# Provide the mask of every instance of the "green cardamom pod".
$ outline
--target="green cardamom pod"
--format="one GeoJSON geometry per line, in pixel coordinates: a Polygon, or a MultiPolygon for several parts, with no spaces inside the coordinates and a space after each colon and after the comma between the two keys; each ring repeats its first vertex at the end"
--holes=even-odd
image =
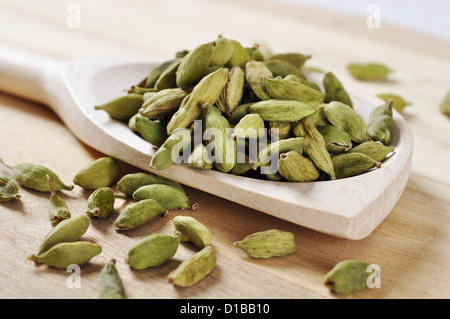
{"type": "Polygon", "coordinates": [[[88,242],[76,241],[78,242],[63,242],[55,245],[45,252],[38,255],[31,255],[28,259],[38,263],[42,263],[55,268],[64,269],[73,264],[80,266],[87,264],[92,258],[101,253],[102,249],[99,245],[88,242]]]}
{"type": "Polygon", "coordinates": [[[281,59],[276,59],[272,58],[264,62],[269,69],[272,73],[274,77],[275,77],[279,76],[283,78],[289,74],[293,74],[301,78],[305,79],[305,77],[301,71],[300,69],[288,62],[281,59]]]}
{"type": "Polygon", "coordinates": [[[349,153],[361,153],[366,155],[378,162],[380,162],[384,160],[388,154],[394,151],[394,146],[386,146],[379,142],[373,141],[368,141],[361,144],[360,144],[349,151],[349,153]]]}
{"type": "Polygon", "coordinates": [[[133,229],[146,223],[150,221],[159,215],[162,216],[167,212],[156,200],[150,199],[146,199],[137,202],[128,206],[124,211],[120,213],[115,222],[116,231],[124,231],[133,229]]]}
{"type": "Polygon", "coordinates": [[[155,184],[151,185],[146,185],[139,188],[133,193],[133,198],[139,201],[148,199],[152,199],[158,202],[164,210],[185,209],[195,209],[198,205],[192,205],[184,192],[177,189],[171,186],[160,184],[155,184]]]}
{"type": "Polygon", "coordinates": [[[271,98],[267,89],[266,88],[266,84],[264,79],[272,79],[273,77],[272,73],[269,69],[263,62],[255,61],[249,61],[245,67],[245,75],[246,81],[256,95],[261,100],[268,100],[271,98]]]}
{"type": "Polygon", "coordinates": [[[348,70],[355,79],[365,81],[385,81],[388,79],[388,75],[393,71],[384,65],[377,63],[372,63],[362,64],[352,63],[347,66],[348,70]]]}
{"type": "Polygon", "coordinates": [[[47,175],[49,185],[51,192],[50,199],[50,203],[48,212],[48,216],[52,226],[56,226],[63,220],[72,218],[68,207],[64,200],[56,195],[55,189],[51,177],[47,175]]]}
{"type": "Polygon", "coordinates": [[[189,216],[176,216],[173,220],[175,232],[181,232],[181,242],[190,242],[196,246],[201,249],[211,244],[212,238],[210,231],[204,225],[194,218],[189,216]]]}
{"type": "Polygon", "coordinates": [[[272,99],[289,100],[293,100],[305,103],[311,106],[316,106],[320,105],[324,101],[324,97],[323,93],[315,89],[301,83],[291,81],[287,81],[282,79],[264,79],[265,86],[269,94],[272,99]]]}
{"type": "Polygon", "coordinates": [[[260,166],[269,166],[271,161],[275,160],[278,162],[280,154],[285,152],[294,151],[299,154],[303,154],[304,139],[301,137],[292,137],[294,138],[289,138],[276,141],[271,143],[261,150],[258,155],[257,161],[253,165],[253,170],[260,166]]]}
{"type": "Polygon", "coordinates": [[[142,186],[154,184],[162,184],[166,185],[171,186],[185,193],[183,187],[177,182],[164,177],[149,173],[145,172],[140,172],[136,173],[132,173],[124,175],[118,182],[117,185],[118,190],[128,196],[132,196],[135,191],[142,186]]]}
{"type": "Polygon", "coordinates": [[[122,281],[117,270],[115,266],[116,260],[112,258],[103,268],[100,274],[99,284],[100,292],[100,299],[126,299],[122,281]]]}
{"type": "Polygon", "coordinates": [[[161,147],[156,151],[151,160],[150,164],[150,168],[159,170],[163,170],[167,168],[178,159],[178,155],[186,148],[191,145],[191,140],[192,128],[188,129],[178,129],[171,134],[165,141],[161,147]]]}
{"type": "Polygon", "coordinates": [[[234,47],[230,40],[227,39],[220,35],[219,35],[217,39],[215,41],[215,45],[212,50],[212,56],[210,61],[209,66],[222,66],[226,64],[230,59],[233,53],[233,49],[234,47]]]}
{"type": "Polygon", "coordinates": [[[393,114],[392,109],[393,101],[391,100],[384,104],[379,106],[372,110],[369,116],[367,123],[367,131],[370,137],[374,140],[379,141],[386,145],[390,143],[392,137],[393,123],[393,114]]]}
{"type": "Polygon", "coordinates": [[[393,102],[393,107],[397,112],[402,113],[405,107],[411,105],[412,105],[412,103],[408,101],[407,101],[402,97],[398,95],[390,93],[381,93],[376,95],[378,97],[384,101],[387,102],[390,100],[394,101],[393,102]]]}
{"type": "Polygon", "coordinates": [[[263,120],[268,121],[276,121],[291,122],[295,122],[303,118],[316,112],[316,109],[308,104],[299,101],[289,100],[284,100],[273,99],[269,100],[257,102],[250,106],[249,112],[255,114],[259,114],[263,120]]]}
{"type": "Polygon", "coordinates": [[[86,190],[94,190],[101,187],[105,187],[109,186],[118,179],[121,170],[118,162],[116,159],[109,157],[101,157],[92,162],[86,166],[77,173],[73,179],[74,184],[75,184],[86,190]]]}
{"type": "Polygon", "coordinates": [[[335,101],[341,102],[353,108],[353,103],[349,95],[345,89],[342,84],[332,72],[325,73],[323,80],[323,84],[325,91],[325,101],[326,103],[330,102],[335,101]]]}
{"type": "Polygon", "coordinates": [[[17,184],[11,178],[4,176],[0,176],[0,202],[5,202],[9,201],[13,199],[19,200],[21,197],[17,184]]]}
{"type": "Polygon", "coordinates": [[[295,251],[296,247],[293,233],[289,232],[274,229],[270,230],[259,232],[246,236],[243,240],[234,242],[234,246],[242,249],[250,256],[254,258],[262,258],[279,257],[291,254],[295,251]]]}
{"type": "Polygon", "coordinates": [[[231,125],[225,117],[221,115],[219,109],[208,104],[205,109],[203,122],[204,124],[204,138],[208,144],[204,145],[207,147],[211,147],[211,155],[215,168],[222,172],[228,172],[236,165],[236,142],[232,136],[231,125]]]}
{"type": "Polygon", "coordinates": [[[307,117],[297,123],[294,127],[294,133],[296,136],[300,136],[304,138],[304,144],[303,149],[309,158],[314,164],[315,166],[330,176],[331,180],[336,179],[336,177],[332,160],[330,154],[327,150],[326,145],[324,138],[317,129],[314,125],[311,118],[307,117]]]}
{"type": "Polygon", "coordinates": [[[212,105],[216,102],[226,84],[228,79],[226,69],[221,68],[205,77],[195,86],[193,90],[183,101],[178,110],[171,118],[167,126],[167,132],[170,136],[177,128],[186,128],[196,119],[201,115],[204,108],[207,104],[212,105]]]}
{"type": "Polygon", "coordinates": [[[208,152],[205,146],[201,143],[199,143],[199,144],[195,146],[191,154],[188,159],[188,166],[195,168],[208,170],[213,168],[213,163],[208,154],[208,152]]]}
{"type": "Polygon", "coordinates": [[[345,153],[336,155],[332,157],[332,161],[334,166],[336,177],[338,179],[345,178],[361,174],[369,170],[370,168],[375,167],[379,168],[381,165],[381,163],[364,154],[354,152],[356,153],[345,153]]]}
{"type": "Polygon", "coordinates": [[[311,55],[306,55],[298,53],[285,53],[283,54],[276,54],[271,56],[271,59],[276,59],[285,61],[289,63],[299,69],[301,69],[305,63],[305,62],[311,58],[311,55]]]}
{"type": "Polygon", "coordinates": [[[283,139],[289,138],[293,136],[292,123],[290,122],[273,121],[268,123],[270,128],[268,132],[271,136],[275,135],[275,132],[279,133],[278,134],[278,139],[282,140],[283,139]]]}
{"type": "Polygon", "coordinates": [[[128,121],[128,125],[129,129],[136,133],[137,133],[136,124],[136,118],[141,115],[138,113],[137,113],[131,117],[128,121]]]}
{"type": "Polygon", "coordinates": [[[450,115],[450,90],[444,97],[441,102],[439,107],[442,114],[446,115],[450,115]]]}
{"type": "Polygon", "coordinates": [[[317,110],[318,111],[309,116],[312,120],[315,126],[317,127],[331,125],[331,124],[326,117],[324,109],[326,104],[321,104],[316,108],[317,110]]]}
{"type": "Polygon", "coordinates": [[[303,84],[320,92],[321,92],[321,89],[317,83],[301,78],[293,74],[290,74],[283,78],[283,79],[287,81],[291,81],[303,84]]]}
{"type": "Polygon", "coordinates": [[[140,86],[140,83],[139,85],[135,85],[130,88],[127,93],[131,94],[132,93],[138,94],[141,95],[142,99],[142,101],[144,100],[143,95],[146,93],[153,93],[157,92],[157,89],[155,88],[144,88],[140,86]]]}
{"type": "Polygon", "coordinates": [[[189,90],[184,90],[177,88],[168,88],[170,89],[165,89],[158,92],[153,95],[143,103],[139,113],[145,117],[155,119],[163,115],[170,115],[176,112],[185,97],[189,94],[189,90]]]}
{"type": "Polygon", "coordinates": [[[230,174],[237,175],[242,175],[252,170],[253,170],[253,165],[255,164],[250,162],[250,158],[249,156],[238,151],[237,154],[237,161],[235,165],[229,172],[230,174]],[[240,159],[243,158],[243,160],[240,159]]]}
{"type": "Polygon", "coordinates": [[[368,136],[367,127],[364,121],[359,114],[355,111],[349,106],[340,102],[333,101],[325,105],[324,109],[326,117],[331,124],[342,129],[350,136],[352,140],[358,143],[362,143],[368,140],[368,136]]]}
{"type": "Polygon", "coordinates": [[[158,92],[145,92],[143,95],[143,101],[144,103],[158,92]]]}
{"type": "Polygon", "coordinates": [[[52,247],[62,242],[73,242],[77,241],[84,235],[88,228],[90,224],[90,219],[85,215],[74,217],[63,220],[50,231],[45,237],[42,241],[38,249],[37,255],[44,253],[52,247]]]}
{"type": "Polygon", "coordinates": [[[103,110],[107,112],[112,118],[119,120],[128,121],[132,116],[138,112],[141,107],[143,103],[143,98],[141,94],[135,93],[130,93],[130,94],[116,98],[104,104],[95,106],[95,110],[103,110]]]}
{"type": "Polygon", "coordinates": [[[217,104],[219,104],[219,100],[222,101],[222,106],[227,114],[231,114],[236,107],[238,106],[241,101],[243,95],[245,83],[245,71],[238,66],[234,66],[230,71],[228,75],[228,81],[222,92],[223,97],[217,100],[217,104]]]}
{"type": "Polygon", "coordinates": [[[265,59],[263,52],[260,49],[260,45],[255,43],[253,47],[247,47],[245,48],[248,53],[250,57],[250,60],[259,61],[264,61],[265,59]]]}
{"type": "Polygon", "coordinates": [[[326,148],[330,154],[338,154],[344,151],[348,151],[352,148],[352,144],[350,136],[344,131],[340,128],[332,125],[325,125],[318,127],[318,130],[324,138],[326,144],[326,148]]]}
{"type": "Polygon", "coordinates": [[[346,260],[340,262],[325,276],[324,281],[324,285],[329,288],[333,292],[342,295],[347,295],[367,288],[367,280],[371,274],[368,270],[369,264],[365,262],[357,260],[346,260]]]}
{"type": "Polygon", "coordinates": [[[160,76],[162,72],[170,66],[177,59],[173,59],[164,62],[157,67],[151,70],[150,74],[147,77],[145,83],[145,87],[148,88],[152,88],[154,87],[156,82],[160,76]]]}
{"type": "Polygon", "coordinates": [[[115,197],[113,191],[108,187],[101,187],[97,189],[89,196],[87,206],[86,214],[90,217],[106,218],[112,214],[114,210],[115,197]]]}
{"type": "Polygon", "coordinates": [[[249,113],[250,106],[254,104],[252,103],[246,103],[238,106],[230,113],[232,114],[227,114],[229,123],[234,125],[240,121],[245,115],[249,113]]]}
{"type": "Polygon", "coordinates": [[[265,135],[265,124],[263,119],[257,114],[247,114],[236,124],[233,130],[233,138],[239,138],[246,139],[244,138],[256,139],[265,135]]]}
{"type": "Polygon", "coordinates": [[[245,69],[245,67],[246,63],[250,61],[250,56],[246,49],[237,41],[235,40],[230,40],[231,44],[233,45],[233,49],[232,54],[230,58],[225,65],[226,67],[231,68],[235,66],[239,66],[241,69],[245,69]]]}
{"type": "Polygon", "coordinates": [[[193,285],[208,275],[213,270],[216,265],[216,257],[212,245],[204,248],[200,251],[195,254],[187,260],[183,262],[173,271],[169,273],[168,277],[168,281],[173,284],[177,286],[184,287],[189,287],[193,285]]]}
{"type": "Polygon", "coordinates": [[[214,42],[211,42],[200,45],[192,50],[185,56],[182,58],[181,63],[178,68],[176,75],[176,83],[179,88],[185,89],[195,84],[199,79],[202,74],[206,69],[208,67],[213,56],[213,48],[215,44],[214,42]]]}
{"type": "Polygon", "coordinates": [[[177,83],[177,73],[182,61],[182,59],[175,59],[160,75],[157,80],[155,84],[155,89],[159,91],[162,90],[176,87],[177,83]]]}
{"type": "Polygon", "coordinates": [[[2,159],[0,159],[1,163],[12,170],[13,177],[19,184],[23,186],[37,191],[46,192],[51,192],[51,190],[47,177],[49,175],[53,183],[55,191],[62,190],[67,190],[71,191],[74,186],[64,184],[58,176],[53,172],[47,168],[38,164],[24,163],[12,167],[4,163],[2,159]]]}
{"type": "Polygon", "coordinates": [[[280,159],[278,163],[278,167],[279,173],[282,177],[291,182],[309,182],[317,180],[319,177],[319,171],[315,167],[313,163],[307,158],[301,155],[294,151],[288,151],[290,152],[280,154],[280,159]]]}
{"type": "Polygon", "coordinates": [[[165,126],[158,122],[145,117],[139,116],[136,119],[136,129],[139,134],[148,142],[156,147],[160,147],[165,141],[168,137],[165,126]]]}
{"type": "Polygon", "coordinates": [[[181,234],[177,233],[176,236],[172,236],[164,234],[153,234],[141,240],[129,251],[125,261],[131,268],[139,270],[158,266],[169,260],[176,252],[179,246],[181,234]]]}

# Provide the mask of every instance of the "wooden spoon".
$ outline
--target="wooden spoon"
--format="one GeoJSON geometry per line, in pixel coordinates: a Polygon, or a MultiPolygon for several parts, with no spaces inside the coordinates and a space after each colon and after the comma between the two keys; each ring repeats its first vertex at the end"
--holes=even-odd
{"type": "MultiPolygon", "coordinates": [[[[191,168],[184,164],[172,164],[168,169],[160,171],[149,169],[149,163],[156,149],[146,141],[132,132],[126,124],[112,119],[105,111],[94,110],[95,105],[102,104],[118,96],[126,94],[125,90],[141,81],[160,61],[151,62],[77,61],[63,62],[26,54],[9,48],[0,47],[0,90],[34,101],[48,105],[61,119],[76,137],[94,149],[144,170],[172,179],[181,183],[308,228],[343,238],[361,239],[369,235],[391,211],[405,188],[409,176],[412,159],[413,141],[411,133],[400,113],[394,111],[394,131],[392,144],[395,148],[394,154],[384,161],[381,168],[354,177],[331,181],[305,183],[277,182],[232,175],[212,170],[207,171],[191,168]]],[[[366,121],[371,110],[384,102],[377,98],[357,90],[344,83],[354,103],[356,110],[366,121]]],[[[311,74],[312,81],[321,82],[321,74],[311,74]]]]}

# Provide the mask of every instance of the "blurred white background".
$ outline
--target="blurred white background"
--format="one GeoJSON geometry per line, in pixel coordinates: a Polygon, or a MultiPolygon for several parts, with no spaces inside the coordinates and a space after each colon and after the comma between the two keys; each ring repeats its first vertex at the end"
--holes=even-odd
{"type": "Polygon", "coordinates": [[[334,10],[367,18],[371,14],[366,11],[369,5],[374,4],[380,6],[381,21],[381,25],[383,22],[411,29],[436,37],[450,41],[450,0],[341,0],[337,1],[327,0],[272,0],[275,1],[281,1],[334,10]]]}

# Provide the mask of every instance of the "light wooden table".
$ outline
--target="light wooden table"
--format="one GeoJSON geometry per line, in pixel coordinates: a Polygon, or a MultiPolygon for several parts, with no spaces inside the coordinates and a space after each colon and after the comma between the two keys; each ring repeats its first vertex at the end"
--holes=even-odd
{"type": "MultiPolygon", "coordinates": [[[[218,34],[237,39],[246,45],[265,43],[280,52],[297,51],[314,55],[309,64],[333,71],[344,82],[351,83],[370,93],[396,92],[414,103],[403,112],[414,137],[414,155],[411,174],[406,189],[392,212],[371,235],[360,241],[345,240],[326,235],[292,224],[193,189],[187,188],[188,195],[201,206],[197,211],[171,211],[167,216],[126,234],[117,234],[113,227],[114,217],[103,220],[94,220],[83,239],[96,242],[103,247],[103,252],[81,269],[81,288],[69,288],[66,283],[70,273],[34,264],[26,259],[37,247],[51,227],[47,219],[49,195],[21,188],[22,200],[0,204],[0,298],[98,298],[98,274],[109,258],[115,258],[129,298],[335,298],[322,283],[325,274],[338,262],[345,259],[360,259],[379,265],[381,270],[381,288],[368,289],[345,298],[450,298],[450,292],[450,201],[450,119],[439,113],[438,104],[450,86],[450,44],[419,34],[383,24],[380,29],[368,29],[365,20],[314,9],[255,1],[121,1],[19,1],[0,0],[0,40],[2,44],[58,59],[95,58],[151,59],[172,57],[175,51],[215,39],[218,34]],[[129,249],[140,239],[154,232],[172,233],[172,218],[180,214],[193,215],[211,230],[218,259],[217,267],[210,275],[195,286],[185,289],[175,288],[167,282],[167,274],[196,251],[193,247],[183,244],[172,259],[160,267],[134,272],[123,261],[129,249]],[[231,244],[251,233],[273,228],[294,232],[297,251],[288,257],[263,260],[251,259],[231,244]],[[346,63],[374,61],[390,65],[395,70],[390,83],[361,83],[352,79],[346,70],[346,63]],[[69,28],[66,21],[71,18],[67,7],[74,3],[80,7],[80,28],[69,28]]],[[[41,163],[57,172],[68,184],[78,170],[102,155],[78,141],[46,107],[0,93],[0,157],[12,165],[24,162],[41,163]]],[[[84,214],[88,194],[77,187],[71,192],[59,192],[70,208],[73,216],[84,214]]],[[[115,217],[127,203],[117,200],[115,217]]],[[[123,163],[123,173],[138,171],[123,163]]],[[[0,175],[10,175],[8,168],[0,167],[0,175]]]]}

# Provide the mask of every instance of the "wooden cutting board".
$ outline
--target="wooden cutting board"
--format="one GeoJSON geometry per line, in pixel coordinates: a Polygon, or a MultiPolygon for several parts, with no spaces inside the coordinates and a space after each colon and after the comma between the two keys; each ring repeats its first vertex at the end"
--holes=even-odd
{"type": "MultiPolygon", "coordinates": [[[[213,39],[219,34],[240,40],[244,44],[265,43],[278,52],[297,51],[313,55],[309,65],[332,71],[341,79],[370,93],[394,92],[402,95],[414,104],[405,110],[404,116],[414,136],[414,154],[411,174],[404,193],[390,214],[371,235],[360,241],[345,240],[322,234],[190,188],[186,188],[193,201],[199,203],[200,208],[194,211],[172,211],[166,216],[128,233],[118,234],[113,227],[115,217],[129,203],[117,199],[115,215],[105,220],[94,220],[83,239],[95,242],[103,247],[103,252],[81,269],[81,288],[71,288],[66,284],[71,273],[36,265],[25,258],[35,251],[41,240],[51,228],[47,219],[48,195],[21,188],[22,200],[0,204],[0,269],[2,286],[0,298],[98,298],[98,278],[101,267],[114,257],[129,298],[335,298],[322,283],[324,275],[343,259],[360,259],[378,265],[381,271],[381,288],[368,289],[345,298],[449,298],[450,232],[449,184],[450,172],[450,119],[439,113],[438,104],[450,86],[450,43],[382,23],[381,29],[367,29],[365,19],[309,8],[253,1],[153,1],[149,3],[112,3],[108,1],[77,1],[80,11],[80,28],[68,28],[68,2],[47,0],[22,2],[1,0],[0,20],[11,28],[0,28],[0,43],[54,58],[66,59],[83,58],[163,59],[172,56],[174,52],[213,39]],[[173,233],[172,218],[177,215],[191,215],[211,229],[218,260],[214,272],[195,286],[183,289],[175,288],[167,282],[167,274],[196,251],[193,246],[182,244],[173,259],[160,267],[134,272],[123,262],[128,250],[139,240],[152,233],[173,233]],[[294,232],[297,248],[295,253],[286,257],[263,260],[250,259],[232,243],[254,232],[273,228],[294,232]],[[348,62],[383,62],[396,70],[389,83],[363,83],[353,80],[345,69],[348,62]]],[[[0,157],[12,165],[26,161],[45,165],[58,173],[64,181],[70,182],[77,171],[102,155],[78,141],[47,107],[0,93],[0,157]]],[[[71,192],[60,192],[75,216],[84,214],[88,193],[77,187],[71,192]]],[[[122,174],[139,171],[133,167],[122,164],[122,174]]],[[[8,168],[0,167],[0,175],[10,175],[8,168]]]]}

